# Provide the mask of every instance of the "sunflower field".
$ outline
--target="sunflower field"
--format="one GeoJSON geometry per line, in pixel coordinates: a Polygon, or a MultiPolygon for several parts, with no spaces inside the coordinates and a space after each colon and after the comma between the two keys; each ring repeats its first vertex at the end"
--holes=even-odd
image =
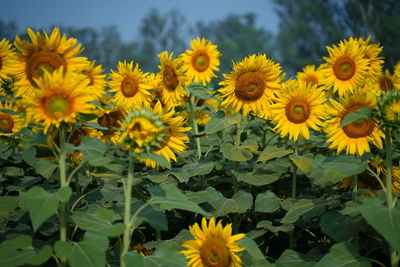
{"type": "Polygon", "coordinates": [[[321,55],[321,66],[307,65],[293,77],[288,77],[277,61],[264,54],[254,54],[232,63],[231,72],[219,74],[220,54],[218,46],[205,38],[193,39],[184,53],[176,56],[171,50],[159,53],[159,73],[145,73],[137,63],[124,61],[109,70],[82,56],[83,47],[72,37],[68,37],[55,27],[51,32],[36,32],[28,27],[28,39],[0,40],[0,266],[115,266],[164,267],[313,266],[398,266],[400,258],[400,209],[397,203],[400,194],[399,135],[400,111],[400,62],[392,71],[384,69],[383,46],[368,39],[352,37],[327,47],[326,56],[321,55]]]}

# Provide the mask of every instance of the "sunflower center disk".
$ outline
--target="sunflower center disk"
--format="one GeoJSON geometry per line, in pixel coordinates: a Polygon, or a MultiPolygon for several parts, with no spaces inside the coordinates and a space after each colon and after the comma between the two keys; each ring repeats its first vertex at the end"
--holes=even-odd
{"type": "Polygon", "coordinates": [[[379,80],[379,85],[381,89],[382,90],[386,92],[387,91],[393,90],[394,89],[394,85],[392,81],[393,80],[389,80],[391,79],[385,77],[381,77],[379,80]]]}
{"type": "Polygon", "coordinates": [[[0,57],[0,71],[2,68],[3,64],[3,60],[1,56],[0,57]]]}
{"type": "Polygon", "coordinates": [[[66,116],[70,113],[70,103],[67,96],[63,95],[59,94],[61,95],[54,95],[50,97],[45,100],[45,108],[48,114],[52,117],[58,119],[62,118],[66,116]]]}
{"type": "MultiPolygon", "coordinates": [[[[369,136],[373,131],[375,127],[375,123],[373,120],[367,119],[360,119],[350,124],[343,127],[343,130],[346,135],[351,138],[360,138],[369,136]]],[[[347,114],[357,111],[360,107],[359,105],[348,110],[341,117],[341,121],[345,118],[347,114]]]]}
{"type": "Polygon", "coordinates": [[[352,78],[354,74],[356,69],[354,61],[349,57],[348,56],[344,56],[337,59],[337,60],[334,65],[333,70],[334,68],[334,73],[337,78],[344,81],[348,80],[352,78]]]}
{"type": "Polygon", "coordinates": [[[85,71],[87,70],[83,71],[82,70],[82,74],[84,74],[90,81],[89,86],[92,86],[94,83],[94,79],[93,74],[89,71],[85,71]]]}
{"type": "Polygon", "coordinates": [[[179,83],[176,72],[175,73],[174,69],[169,66],[167,66],[164,71],[163,74],[163,81],[169,91],[174,91],[178,85],[179,83]]]}
{"type": "Polygon", "coordinates": [[[236,83],[235,92],[236,97],[242,100],[249,101],[255,101],[261,98],[264,93],[265,89],[265,84],[262,76],[260,73],[252,72],[247,72],[239,76],[236,83]]]}
{"type": "Polygon", "coordinates": [[[306,122],[310,116],[310,106],[306,101],[300,100],[292,100],[286,105],[285,110],[286,116],[288,120],[294,123],[298,124],[306,122]]]}
{"type": "Polygon", "coordinates": [[[40,51],[33,54],[28,61],[26,67],[26,71],[28,79],[32,85],[37,86],[37,85],[33,78],[37,78],[41,76],[45,70],[51,72],[60,67],[64,65],[64,70],[65,72],[67,67],[66,63],[62,57],[58,53],[47,51],[40,51]]]}
{"type": "Polygon", "coordinates": [[[131,97],[135,96],[138,91],[138,84],[132,79],[128,77],[124,78],[121,84],[121,90],[122,94],[126,97],[131,97]]]}
{"type": "Polygon", "coordinates": [[[11,116],[7,114],[1,114],[0,117],[0,130],[10,132],[8,131],[12,131],[14,124],[13,120],[11,116]]]}
{"type": "Polygon", "coordinates": [[[123,115],[120,111],[115,111],[108,114],[104,114],[104,115],[98,118],[98,123],[100,126],[109,128],[108,132],[111,133],[115,132],[115,128],[121,127],[119,122],[123,120],[124,116],[123,115]]]}
{"type": "Polygon", "coordinates": [[[313,75],[308,75],[305,79],[306,84],[317,84],[318,86],[318,79],[313,75]]]}
{"type": "Polygon", "coordinates": [[[231,261],[229,249],[226,246],[226,242],[220,239],[216,238],[211,238],[204,242],[204,243],[200,250],[200,256],[201,258],[203,263],[208,267],[227,267],[230,265],[231,261]]]}
{"type": "Polygon", "coordinates": [[[200,53],[198,54],[192,58],[192,65],[198,72],[202,72],[208,69],[209,63],[209,59],[208,55],[203,53],[200,53]]]}

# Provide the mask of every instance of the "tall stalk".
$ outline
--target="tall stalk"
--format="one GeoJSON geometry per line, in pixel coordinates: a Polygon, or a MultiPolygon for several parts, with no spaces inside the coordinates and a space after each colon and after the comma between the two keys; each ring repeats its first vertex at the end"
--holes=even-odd
{"type": "MultiPolygon", "coordinates": [[[[60,151],[58,159],[59,166],[60,178],[61,188],[68,187],[68,184],[66,172],[66,154],[65,150],[66,134],[66,130],[64,125],[62,124],[59,129],[59,135],[60,151]]],[[[68,224],[67,217],[68,205],[68,201],[61,201],[59,208],[60,230],[60,241],[66,241],[67,239],[68,224]]],[[[61,260],[61,265],[66,267],[67,260],[64,256],[61,260]]]]}
{"type": "Polygon", "coordinates": [[[129,156],[129,160],[127,180],[124,187],[125,206],[124,209],[124,225],[125,229],[124,231],[123,238],[122,251],[120,255],[120,265],[121,267],[125,267],[124,257],[128,250],[131,242],[131,203],[132,191],[133,179],[134,165],[134,161],[133,157],[130,153],[129,156]]]}
{"type": "Polygon", "coordinates": [[[196,96],[192,95],[190,95],[190,105],[191,118],[194,131],[195,136],[196,134],[195,141],[196,139],[197,153],[198,159],[200,160],[202,152],[201,151],[201,144],[200,137],[198,137],[199,132],[198,127],[198,126],[195,114],[196,114],[196,96]]]}

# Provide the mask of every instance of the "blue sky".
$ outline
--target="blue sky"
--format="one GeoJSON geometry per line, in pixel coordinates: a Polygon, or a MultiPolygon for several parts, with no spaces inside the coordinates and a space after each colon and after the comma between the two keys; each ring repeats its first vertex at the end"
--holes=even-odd
{"type": "Polygon", "coordinates": [[[32,27],[36,28],[45,27],[52,25],[59,25],[79,27],[93,27],[98,30],[105,26],[113,24],[117,25],[123,40],[127,41],[131,41],[135,39],[137,35],[141,19],[154,7],[159,9],[161,13],[167,12],[173,8],[177,8],[185,15],[187,23],[192,24],[199,20],[206,21],[211,21],[220,19],[231,13],[234,14],[243,14],[251,12],[257,14],[257,26],[262,27],[274,33],[277,31],[278,23],[278,17],[274,10],[273,0],[185,0],[149,0],[145,1],[131,0],[62,0],[2,0],[0,14],[0,18],[6,21],[14,20],[19,27],[19,31],[23,31],[27,27],[32,27]]]}

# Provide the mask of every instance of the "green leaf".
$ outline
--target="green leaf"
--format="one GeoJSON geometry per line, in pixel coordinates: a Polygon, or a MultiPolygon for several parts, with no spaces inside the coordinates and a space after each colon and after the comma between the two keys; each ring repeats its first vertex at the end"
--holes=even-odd
{"type": "Polygon", "coordinates": [[[213,213],[214,216],[224,216],[230,213],[243,213],[250,209],[253,203],[253,199],[251,194],[244,191],[239,191],[230,199],[226,198],[222,196],[219,200],[210,201],[210,204],[216,209],[213,213]]]}
{"type": "Polygon", "coordinates": [[[340,125],[340,127],[344,127],[358,120],[363,119],[367,119],[371,117],[371,111],[369,108],[365,107],[362,107],[360,108],[354,112],[348,113],[341,122],[340,125]]]}
{"type": "Polygon", "coordinates": [[[329,253],[324,256],[318,263],[313,266],[318,267],[346,267],[344,266],[353,267],[370,267],[371,265],[367,260],[361,257],[358,253],[356,248],[350,243],[338,243],[333,245],[329,253]]]}
{"type": "Polygon", "coordinates": [[[59,196],[55,193],[51,193],[46,191],[41,187],[36,187],[30,188],[27,192],[20,194],[20,207],[24,210],[29,211],[34,231],[35,231],[40,227],[42,223],[56,213],[59,206],[59,196]]]}
{"type": "Polygon", "coordinates": [[[297,252],[289,249],[286,249],[279,258],[276,262],[275,265],[277,267],[284,267],[288,266],[295,267],[304,267],[313,266],[316,262],[311,259],[306,255],[297,252]]]}
{"type": "Polygon", "coordinates": [[[245,248],[245,252],[249,254],[251,256],[252,262],[252,266],[263,266],[267,267],[268,266],[272,266],[266,259],[263,254],[260,250],[259,247],[254,240],[246,236],[244,237],[238,241],[241,247],[245,248]]]}
{"type": "Polygon", "coordinates": [[[81,158],[81,160],[86,161],[90,162],[88,163],[95,162],[98,158],[102,157],[105,152],[106,148],[106,146],[100,139],[92,137],[86,136],[84,136],[81,141],[80,145],[75,148],[80,151],[85,155],[81,158]]]}
{"type": "Polygon", "coordinates": [[[241,147],[237,147],[230,143],[225,143],[221,146],[220,150],[223,154],[226,159],[234,161],[245,161],[250,160],[253,156],[253,155],[250,149],[245,148],[241,147]]]}
{"type": "MultiPolygon", "coordinates": [[[[136,227],[140,225],[144,222],[148,222],[150,226],[157,230],[165,231],[168,230],[168,223],[167,218],[165,212],[161,211],[159,211],[150,206],[147,206],[142,210],[138,216],[137,223],[137,224],[133,226],[136,227]]],[[[138,201],[134,203],[133,203],[131,207],[131,212],[132,214],[136,212],[144,203],[143,201],[138,201]]]]}
{"type": "Polygon", "coordinates": [[[157,154],[149,152],[144,152],[139,155],[137,155],[138,158],[145,159],[149,159],[154,161],[161,166],[168,169],[171,169],[171,165],[169,161],[162,155],[161,154],[157,154]]]}
{"type": "Polygon", "coordinates": [[[175,185],[170,183],[165,185],[155,186],[150,189],[152,197],[147,203],[151,205],[156,205],[160,208],[164,210],[180,209],[189,211],[201,214],[205,216],[209,216],[210,215],[195,203],[187,198],[175,185]]]}
{"type": "Polygon", "coordinates": [[[77,116],[77,120],[79,123],[83,123],[92,121],[96,119],[97,119],[98,115],[96,114],[90,114],[82,113],[78,113],[77,116]]]}
{"type": "Polygon", "coordinates": [[[3,218],[8,216],[8,214],[16,209],[18,205],[18,197],[14,196],[0,196],[1,209],[0,210],[0,218],[3,218]]]}
{"type": "Polygon", "coordinates": [[[38,173],[47,179],[49,179],[57,168],[58,166],[59,165],[55,164],[54,160],[50,160],[42,159],[36,157],[36,149],[34,148],[26,148],[22,153],[22,157],[24,161],[34,168],[35,168],[36,172],[38,173]]]}
{"type": "Polygon", "coordinates": [[[363,224],[359,219],[348,216],[344,216],[337,212],[332,211],[328,211],[321,216],[320,222],[321,230],[330,237],[337,242],[346,242],[351,240],[354,236],[361,228],[363,224]]]}
{"type": "Polygon", "coordinates": [[[32,237],[25,235],[19,235],[11,239],[5,241],[0,244],[0,266],[7,267],[27,265],[40,265],[44,263],[51,257],[52,251],[51,247],[47,245],[39,249],[35,249],[32,245],[32,237]]]}
{"type": "Polygon", "coordinates": [[[280,208],[281,199],[276,196],[272,191],[266,191],[268,192],[260,193],[258,194],[255,201],[255,211],[258,212],[264,212],[269,213],[274,212],[280,208]]]}
{"type": "Polygon", "coordinates": [[[307,212],[312,210],[315,206],[315,205],[312,199],[301,199],[293,204],[288,210],[288,211],[284,217],[282,218],[281,223],[293,223],[297,221],[301,215],[305,214],[307,212]]]}
{"type": "Polygon", "coordinates": [[[306,174],[311,172],[312,162],[312,158],[311,158],[308,156],[290,155],[289,158],[296,166],[306,174]]]}
{"type": "Polygon", "coordinates": [[[279,226],[274,226],[271,221],[263,220],[259,222],[258,222],[256,227],[259,228],[263,228],[269,231],[274,233],[283,232],[288,232],[293,231],[294,227],[294,225],[292,224],[283,224],[279,226]]]}
{"type": "Polygon", "coordinates": [[[234,171],[232,171],[235,176],[238,180],[254,186],[260,186],[270,184],[276,181],[280,178],[281,174],[282,173],[276,172],[278,173],[267,173],[257,174],[253,172],[245,173],[238,172],[234,171]]]}
{"type": "Polygon", "coordinates": [[[103,127],[101,126],[96,122],[89,122],[81,124],[86,127],[94,128],[95,129],[104,131],[109,129],[107,127],[103,127]]]}
{"type": "Polygon", "coordinates": [[[99,207],[93,212],[73,212],[71,215],[72,220],[82,229],[86,231],[90,231],[98,234],[107,236],[116,237],[122,234],[124,230],[124,225],[121,223],[112,224],[119,217],[114,211],[99,207]]]}
{"type": "Polygon", "coordinates": [[[172,171],[169,173],[176,177],[179,181],[180,182],[188,182],[190,177],[201,175],[206,175],[210,173],[214,168],[216,163],[212,162],[208,162],[206,163],[192,163],[184,166],[177,171],[172,171]]]}
{"type": "Polygon", "coordinates": [[[175,245],[165,242],[163,242],[158,245],[153,255],[149,256],[142,256],[137,253],[133,252],[129,252],[125,255],[124,259],[126,266],[154,267],[162,267],[166,266],[171,267],[179,267],[186,266],[187,262],[185,258],[177,249],[175,245]]]}
{"type": "Polygon", "coordinates": [[[283,157],[289,154],[293,153],[293,150],[289,150],[281,148],[279,148],[275,146],[267,146],[262,152],[257,160],[257,162],[266,161],[270,160],[270,159],[283,157]]]}
{"type": "Polygon", "coordinates": [[[215,188],[211,187],[207,187],[206,190],[201,191],[191,192],[186,193],[186,195],[188,198],[190,200],[196,203],[197,204],[208,202],[210,202],[221,199],[222,196],[220,192],[216,191],[215,188]]]}
{"type": "Polygon", "coordinates": [[[82,241],[80,242],[75,242],[57,241],[55,244],[54,249],[56,253],[59,257],[66,257],[70,266],[73,267],[91,267],[106,266],[106,257],[105,252],[108,246],[108,238],[104,236],[89,232],[86,232],[82,241]]]}
{"type": "Polygon", "coordinates": [[[209,92],[212,92],[213,89],[208,87],[203,86],[202,84],[194,83],[190,85],[185,88],[192,94],[200,98],[201,99],[208,99],[212,98],[212,94],[209,92]]]}
{"type": "Polygon", "coordinates": [[[223,111],[218,111],[213,115],[211,119],[206,126],[205,129],[206,134],[212,134],[225,129],[232,125],[237,123],[241,120],[241,116],[240,113],[236,113],[232,116],[226,116],[225,118],[225,115],[223,111]]]}
{"type": "Polygon", "coordinates": [[[383,236],[388,243],[398,251],[400,251],[400,212],[399,208],[390,208],[386,207],[380,199],[376,198],[367,198],[363,200],[361,209],[361,213],[368,223],[370,225],[383,236]]]}

